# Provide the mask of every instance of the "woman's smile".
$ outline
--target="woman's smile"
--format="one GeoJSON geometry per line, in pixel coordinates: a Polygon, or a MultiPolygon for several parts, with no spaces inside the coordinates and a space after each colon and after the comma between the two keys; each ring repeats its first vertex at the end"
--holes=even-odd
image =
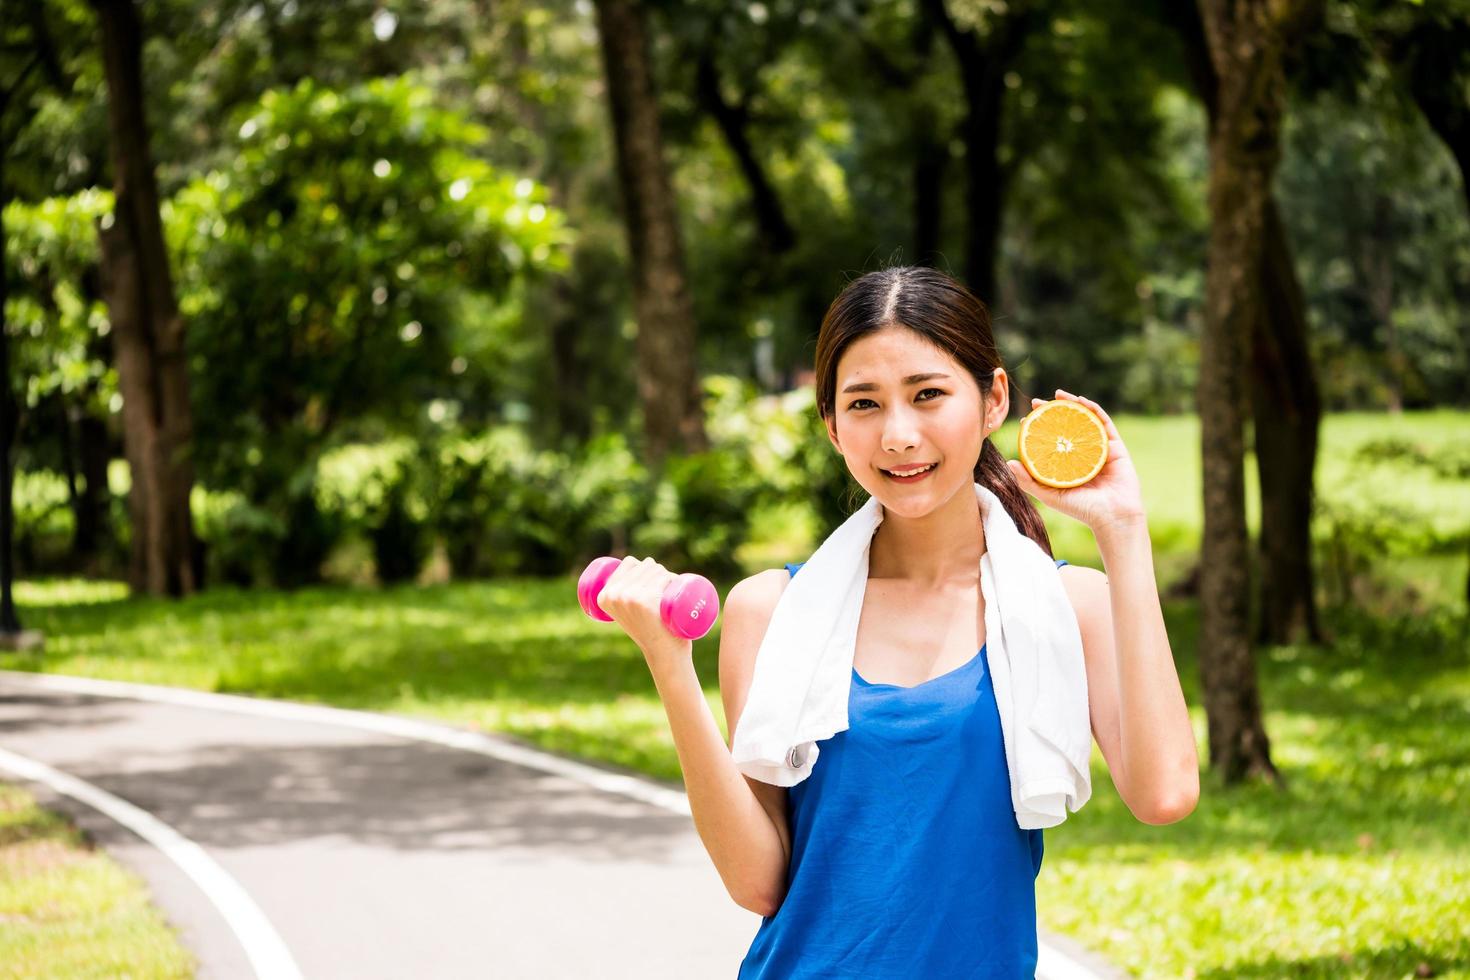
{"type": "MultiPolygon", "coordinates": [[[[906,476],[899,476],[892,472],[880,468],[880,472],[884,473],[886,477],[895,482],[907,484],[921,481],[937,469],[938,463],[931,463],[922,472],[916,473],[906,476]]],[[[907,466],[904,470],[908,471],[907,466]]]]}

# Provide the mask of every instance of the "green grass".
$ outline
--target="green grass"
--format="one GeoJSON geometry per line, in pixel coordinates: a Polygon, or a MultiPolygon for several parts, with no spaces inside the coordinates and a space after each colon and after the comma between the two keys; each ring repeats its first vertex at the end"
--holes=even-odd
{"type": "Polygon", "coordinates": [[[151,904],[145,884],[102,853],[94,850],[76,829],[58,816],[40,809],[28,793],[16,786],[0,783],[0,977],[191,977],[195,970],[193,959],[151,904]]]}
{"type": "MultiPolygon", "coordinates": [[[[1227,789],[1206,774],[1197,811],[1181,823],[1155,828],[1134,821],[1113,790],[1095,750],[1093,801],[1047,839],[1046,865],[1037,885],[1043,922],[1098,949],[1142,977],[1402,977],[1427,962],[1438,976],[1470,976],[1470,735],[1470,630],[1463,615],[1404,617],[1386,622],[1339,610],[1329,624],[1339,634],[1333,648],[1277,647],[1267,650],[1259,669],[1274,760],[1288,782],[1284,793],[1257,784],[1227,789]]],[[[1189,703],[1199,704],[1192,613],[1181,609],[1169,619],[1189,703]]],[[[1191,711],[1204,761],[1204,712],[1191,711]]]]}
{"type": "MultiPolygon", "coordinates": [[[[1143,977],[1404,977],[1426,964],[1434,976],[1470,978],[1470,628],[1464,606],[1465,556],[1460,553],[1384,556],[1356,604],[1326,610],[1328,647],[1270,647],[1259,652],[1260,679],[1274,759],[1288,782],[1284,792],[1254,784],[1226,789],[1206,773],[1200,805],[1187,820],[1165,827],[1142,825],[1122,805],[1096,752],[1093,800],[1048,837],[1038,896],[1042,926],[1069,934],[1143,977]]],[[[575,606],[573,577],[370,590],[336,587],[285,593],[220,589],[179,602],[130,598],[110,583],[28,582],[17,590],[25,624],[48,634],[44,653],[0,654],[0,667],[142,681],[387,711],[502,732],[553,751],[624,766],[676,784],[681,777],[663,709],[640,654],[614,626],[589,622],[575,606]]],[[[1320,493],[1334,504],[1368,508],[1390,502],[1449,537],[1470,524],[1470,490],[1463,484],[1427,480],[1388,465],[1349,464],[1349,449],[1367,439],[1407,431],[1426,445],[1451,445],[1463,417],[1439,413],[1402,419],[1333,416],[1325,426],[1320,493]]],[[[1191,420],[1123,419],[1119,425],[1143,473],[1162,589],[1192,562],[1198,538],[1198,443],[1191,420]]],[[[812,544],[804,514],[787,511],[763,515],[760,540],[740,553],[752,570],[806,557],[812,544]]],[[[1193,602],[1168,602],[1164,610],[1203,759],[1207,758],[1195,658],[1198,610],[1193,602]]],[[[1079,564],[1099,564],[1090,531],[1048,512],[1056,554],[1079,564]]],[[[695,644],[694,659],[714,716],[725,725],[717,686],[718,631],[695,644]]]]}

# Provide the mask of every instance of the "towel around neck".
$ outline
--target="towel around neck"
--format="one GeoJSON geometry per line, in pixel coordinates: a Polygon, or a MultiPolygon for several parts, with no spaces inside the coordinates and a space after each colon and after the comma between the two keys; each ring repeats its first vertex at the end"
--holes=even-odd
{"type": "MultiPolygon", "coordinates": [[[[985,605],[986,653],[996,697],[1018,825],[1025,829],[1056,826],[1090,799],[1091,729],[1080,631],[1057,567],[1036,542],[1020,532],[999,498],[985,486],[974,483],[987,546],[980,560],[980,586],[985,605]]],[[[826,538],[786,586],[759,649],[749,694],[731,743],[736,768],[749,777],[780,786],[792,786],[809,776],[821,753],[818,743],[848,728],[847,707],[859,620],[867,585],[871,540],[884,515],[880,502],[874,496],[826,538]]]]}

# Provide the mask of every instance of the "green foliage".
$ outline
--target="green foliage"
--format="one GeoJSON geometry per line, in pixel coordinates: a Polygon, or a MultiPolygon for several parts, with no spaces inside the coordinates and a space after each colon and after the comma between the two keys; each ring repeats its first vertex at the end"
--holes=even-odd
{"type": "Polygon", "coordinates": [[[1394,554],[1424,554],[1436,541],[1432,528],[1418,521],[1412,509],[1382,502],[1366,507],[1318,499],[1313,517],[1326,537],[1318,546],[1321,572],[1330,600],[1337,604],[1351,604],[1377,587],[1375,573],[1381,567],[1383,556],[1394,554]]]}
{"type": "Polygon", "coordinates": [[[410,512],[409,498],[409,476],[406,468],[400,466],[381,492],[383,502],[375,514],[369,530],[378,578],[384,584],[411,581],[417,576],[427,555],[428,545],[423,518],[410,512]]]}
{"type": "Polygon", "coordinates": [[[761,398],[752,383],[730,376],[707,376],[704,380],[706,427],[713,445],[706,452],[671,457],[657,480],[648,522],[636,531],[634,552],[653,554],[670,569],[698,569],[708,575],[726,577],[740,570],[735,554],[749,539],[755,511],[783,503],[820,504],[838,500],[837,487],[847,482],[845,468],[824,437],[813,406],[810,388],[761,398]]]}
{"type": "Polygon", "coordinates": [[[15,472],[12,494],[15,559],[22,569],[59,567],[61,558],[68,543],[73,523],[68,501],[65,481],[52,472],[15,472]]]}
{"type": "Polygon", "coordinates": [[[815,404],[814,389],[808,385],[778,395],[758,396],[747,386],[736,388],[736,378],[707,380],[716,397],[705,403],[709,430],[716,439],[735,448],[748,459],[751,470],[763,488],[758,497],[758,505],[787,504],[811,509],[817,516],[818,533],[824,537],[838,526],[860,505],[861,489],[851,476],[839,452],[832,446],[815,404]]]}
{"type": "Polygon", "coordinates": [[[249,488],[256,498],[282,476],[268,467],[265,482],[253,478],[259,464],[243,465],[248,449],[278,450],[298,459],[341,423],[373,417],[398,426],[414,417],[428,385],[453,390],[452,362],[481,327],[461,317],[471,296],[504,297],[513,279],[558,264],[562,222],[531,181],[497,173],[470,152],[486,135],[461,116],[434,105],[430,91],[405,77],[335,92],[304,81],[290,91],[271,91],[240,117],[233,168],[202,177],[180,192],[169,213],[170,240],[181,259],[181,305],[191,322],[190,349],[200,474],[214,484],[249,488]]]}
{"type": "Polygon", "coordinates": [[[647,469],[630,448],[627,438],[617,430],[598,433],[571,454],[563,483],[568,503],[569,530],[581,547],[571,566],[577,573],[593,558],[614,553],[627,553],[633,529],[646,521],[652,502],[647,469]]]}
{"type": "Polygon", "coordinates": [[[1470,480],[1470,445],[1460,442],[1432,448],[1421,441],[1402,435],[1394,435],[1371,440],[1362,444],[1356,454],[1360,460],[1386,463],[1399,462],[1414,468],[1422,468],[1442,479],[1451,480],[1470,480]]]}
{"type": "MultiPolygon", "coordinates": [[[[566,567],[586,552],[628,549],[637,529],[694,559],[738,543],[753,499],[815,506],[823,534],[851,513],[856,489],[803,393],[711,411],[716,450],[652,477],[626,451],[632,351],[625,246],[593,11],[508,0],[489,23],[469,0],[392,10],[386,37],[378,29],[387,9],[366,0],[247,16],[221,0],[147,5],[146,93],[189,347],[198,475],[208,494],[228,501],[205,536],[228,581],[310,580],[315,573],[283,568],[373,536],[366,484],[335,500],[315,482],[324,452],[418,432],[441,409],[460,431],[423,440],[451,454],[499,420],[524,421],[533,446],[558,448],[529,473],[472,459],[411,465],[399,506],[445,544],[454,575],[503,573],[519,567],[566,567]],[[711,493],[732,478],[731,525],[711,493]],[[751,433],[719,431],[738,417],[751,433]]],[[[964,97],[945,39],[913,4],[879,1],[818,11],[790,5],[655,7],[654,50],[699,330],[699,359],[715,377],[756,373],[768,390],[810,359],[812,337],[831,298],[851,276],[891,257],[909,261],[919,180],[940,196],[939,266],[963,269],[966,247],[964,97]],[[696,84],[707,55],[752,152],[740,157],[696,84]],[[752,163],[761,170],[796,241],[773,250],[753,208],[752,163]]],[[[998,150],[1004,181],[996,323],[1001,349],[1021,392],[1082,377],[1114,412],[1192,410],[1207,222],[1205,115],[1157,11],[1107,4],[1044,8],[1006,72],[998,150]]],[[[1343,83],[1294,90],[1277,196],[1289,225],[1327,403],[1357,407],[1459,398],[1470,363],[1459,302],[1470,257],[1457,165],[1390,72],[1366,64],[1374,31],[1431,41],[1462,20],[1455,4],[1374,5],[1335,9],[1333,41],[1305,69],[1343,83]]],[[[7,321],[28,406],[19,458],[31,468],[65,471],[61,402],[100,417],[116,408],[104,314],[95,294],[93,217],[106,210],[105,100],[88,5],[48,0],[44,6],[70,85],[63,92],[34,71],[8,114],[6,187],[25,201],[7,209],[7,321]]],[[[984,35],[1008,8],[952,3],[959,22],[984,35]]],[[[7,22],[17,70],[34,26],[7,22]]]]}
{"type": "Polygon", "coordinates": [[[733,551],[743,540],[750,523],[750,507],[759,489],[750,478],[747,458],[727,448],[714,448],[708,451],[669,458],[656,488],[648,522],[635,530],[632,553],[653,555],[660,563],[674,571],[698,569],[706,574],[727,576],[738,568],[733,551]]]}
{"type": "Polygon", "coordinates": [[[271,578],[278,583],[316,581],[321,561],[353,526],[372,537],[388,578],[409,575],[422,561],[423,539],[404,509],[408,486],[388,492],[388,509],[369,520],[323,508],[314,490],[316,461],[340,429],[402,431],[417,426],[427,393],[453,395],[485,381],[485,352],[493,349],[517,280],[562,266],[563,220],[533,181],[500,173],[473,154],[487,134],[463,116],[437,105],[430,90],[409,76],[333,91],[306,80],[290,90],[270,90],[235,119],[232,167],[202,176],[183,188],[165,209],[170,242],[179,263],[180,307],[190,322],[189,344],[197,474],[210,487],[239,489],[251,511],[274,514],[275,522],[245,511],[238,522],[274,540],[271,578]]]}
{"type": "Polygon", "coordinates": [[[417,464],[427,498],[427,520],[444,542],[454,572],[459,575],[555,574],[564,571],[575,544],[561,477],[568,471],[566,459],[556,452],[536,449],[521,427],[500,424],[470,439],[452,429],[418,455],[417,464]]]}
{"type": "Polygon", "coordinates": [[[316,583],[322,580],[321,568],[333,548],[343,537],[345,526],[340,514],[320,507],[315,490],[316,471],[308,465],[295,471],[284,488],[284,529],[273,550],[271,558],[272,581],[281,587],[293,588],[316,583]]]}
{"type": "MultiPolygon", "coordinates": [[[[89,189],[69,197],[49,198],[33,203],[14,202],[5,207],[3,224],[5,232],[3,273],[7,287],[4,320],[16,376],[22,381],[17,396],[29,419],[49,403],[65,403],[72,411],[104,416],[119,408],[116,371],[106,355],[110,326],[96,280],[97,232],[94,223],[112,210],[112,193],[89,189]]],[[[58,453],[44,451],[31,457],[63,469],[58,453]]]]}
{"type": "Polygon", "coordinates": [[[1296,268],[1311,318],[1314,359],[1329,409],[1424,407],[1462,397],[1470,367],[1461,296],[1470,262],[1470,232],[1462,174],[1450,152],[1389,79],[1386,67],[1374,64],[1349,96],[1326,91],[1298,102],[1286,117],[1284,158],[1277,179],[1277,200],[1289,232],[1296,268]]]}
{"type": "Polygon", "coordinates": [[[492,455],[490,439],[476,440],[447,440],[431,447],[432,453],[426,461],[425,476],[432,497],[431,524],[444,543],[452,576],[457,579],[477,577],[485,572],[482,541],[485,529],[490,525],[497,479],[491,468],[496,458],[492,455]]]}
{"type": "Polygon", "coordinates": [[[1169,325],[1157,317],[1149,315],[1137,334],[1122,337],[1109,347],[1107,355],[1117,381],[1118,398],[1121,403],[1137,406],[1138,411],[1145,414],[1180,414],[1192,411],[1195,404],[1199,367],[1199,349],[1197,340],[1169,325]]]}
{"type": "Polygon", "coordinates": [[[238,491],[211,491],[196,485],[193,495],[192,509],[196,533],[204,546],[206,581],[216,584],[223,583],[241,587],[267,583],[272,579],[268,557],[275,553],[277,544],[285,535],[285,522],[270,510],[253,505],[238,491]]]}
{"type": "MultiPolygon", "coordinates": [[[[1361,602],[1378,592],[1385,559],[1470,553],[1470,527],[1447,532],[1425,518],[1421,509],[1395,499],[1337,500],[1318,496],[1314,516],[1321,570],[1331,601],[1343,606],[1361,602]]],[[[1434,449],[1423,440],[1395,434],[1362,441],[1352,453],[1352,462],[1364,473],[1369,466],[1396,468],[1427,475],[1420,478],[1470,485],[1470,453],[1459,440],[1434,449]]],[[[1470,609],[1470,574],[1461,593],[1470,609]]]]}

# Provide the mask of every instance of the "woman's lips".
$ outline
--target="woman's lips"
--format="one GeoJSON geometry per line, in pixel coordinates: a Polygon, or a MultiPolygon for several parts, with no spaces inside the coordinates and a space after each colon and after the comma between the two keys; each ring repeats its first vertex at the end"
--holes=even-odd
{"type": "Polygon", "coordinates": [[[894,474],[890,471],[880,469],[888,478],[896,482],[903,483],[915,483],[925,478],[937,470],[938,463],[931,465],[923,472],[913,476],[902,477],[894,474]]]}

